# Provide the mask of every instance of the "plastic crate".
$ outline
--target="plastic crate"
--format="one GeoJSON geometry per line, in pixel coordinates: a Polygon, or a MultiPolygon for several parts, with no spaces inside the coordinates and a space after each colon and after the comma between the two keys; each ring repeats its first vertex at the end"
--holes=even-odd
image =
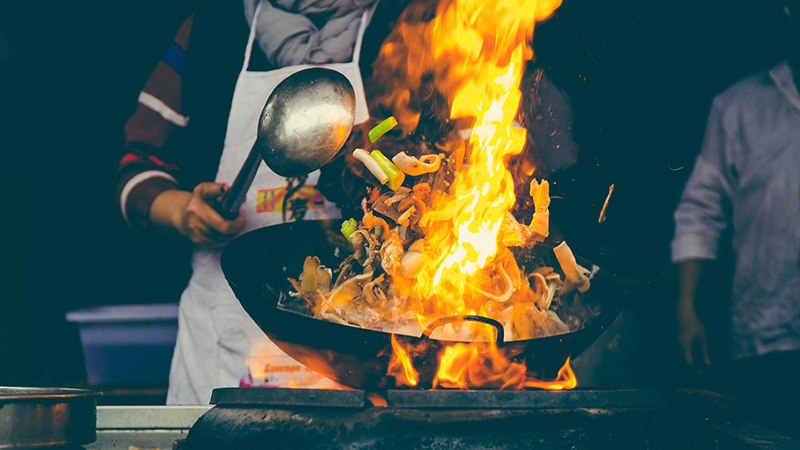
{"type": "Polygon", "coordinates": [[[95,385],[120,384],[133,385],[167,385],[170,366],[178,329],[178,304],[152,304],[150,305],[113,305],[73,311],[66,314],[66,321],[78,324],[89,383],[95,385]]]}

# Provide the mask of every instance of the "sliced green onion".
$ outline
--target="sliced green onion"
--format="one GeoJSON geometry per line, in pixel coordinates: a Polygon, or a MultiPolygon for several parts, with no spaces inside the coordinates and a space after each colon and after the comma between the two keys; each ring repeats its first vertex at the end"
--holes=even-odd
{"type": "Polygon", "coordinates": [[[391,190],[397,190],[402,184],[406,175],[392,162],[378,150],[373,150],[370,155],[380,166],[389,178],[387,185],[391,190]]]}
{"type": "Polygon", "coordinates": [[[351,240],[351,236],[357,229],[357,222],[352,218],[351,218],[341,224],[341,231],[344,236],[349,240],[351,240]]]}
{"type": "Polygon", "coordinates": [[[374,142],[377,140],[387,132],[393,128],[398,124],[397,120],[392,116],[391,116],[370,130],[368,134],[370,142],[374,142]]]}

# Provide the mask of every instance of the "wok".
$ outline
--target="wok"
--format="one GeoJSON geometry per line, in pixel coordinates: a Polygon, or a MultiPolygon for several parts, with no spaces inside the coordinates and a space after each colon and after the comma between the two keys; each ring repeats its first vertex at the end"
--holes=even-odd
{"type": "MultiPolygon", "coordinates": [[[[321,220],[280,224],[252,231],[236,238],[228,244],[221,256],[221,267],[228,282],[244,309],[267,336],[288,355],[332,380],[356,389],[379,390],[396,388],[393,377],[387,377],[386,372],[391,356],[391,333],[359,328],[316,319],[284,305],[295,303],[288,295],[292,288],[287,278],[297,278],[302,272],[303,262],[307,256],[318,256],[325,266],[335,268],[350,252],[350,244],[339,232],[342,220],[321,220]]],[[[529,371],[543,378],[553,378],[568,356],[575,357],[593,342],[618,314],[623,297],[622,289],[613,276],[582,258],[577,258],[579,264],[592,270],[590,290],[583,294],[568,295],[552,307],[570,328],[569,333],[542,338],[502,342],[502,326],[494,320],[469,316],[444,318],[431,324],[421,336],[396,336],[406,348],[425,349],[414,356],[414,365],[420,372],[419,388],[430,387],[436,369],[439,350],[456,342],[429,338],[433,328],[447,322],[477,320],[497,327],[498,345],[513,360],[525,363],[529,371]]],[[[530,249],[518,250],[517,261],[531,268],[532,259],[561,271],[551,247],[538,245],[530,249]]]]}

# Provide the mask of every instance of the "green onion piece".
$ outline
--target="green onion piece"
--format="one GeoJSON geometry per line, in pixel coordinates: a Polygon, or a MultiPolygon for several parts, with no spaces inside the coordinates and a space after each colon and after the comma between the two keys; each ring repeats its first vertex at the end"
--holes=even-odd
{"type": "Polygon", "coordinates": [[[405,178],[405,174],[392,162],[378,150],[373,150],[369,155],[378,163],[389,178],[387,185],[391,190],[397,190],[402,184],[405,178]]]}
{"type": "Polygon", "coordinates": [[[368,135],[370,142],[374,142],[387,132],[393,128],[398,124],[397,120],[392,116],[391,116],[379,124],[369,131],[368,135]]]}
{"type": "Polygon", "coordinates": [[[341,226],[341,231],[344,236],[349,240],[351,240],[351,236],[357,229],[357,223],[352,217],[348,220],[343,222],[341,226]]]}

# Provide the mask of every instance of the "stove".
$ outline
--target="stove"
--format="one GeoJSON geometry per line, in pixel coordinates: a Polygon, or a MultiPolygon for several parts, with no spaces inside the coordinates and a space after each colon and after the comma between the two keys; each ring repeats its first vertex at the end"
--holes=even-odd
{"type": "Polygon", "coordinates": [[[632,449],[740,449],[745,448],[800,449],[800,443],[744,421],[733,399],[705,391],[648,389],[545,391],[390,391],[378,395],[356,390],[324,390],[257,388],[224,388],[214,390],[211,403],[216,405],[199,418],[176,447],[182,450],[274,448],[335,449],[483,449],[490,448],[519,449],[571,449],[594,448],[632,449]]]}

